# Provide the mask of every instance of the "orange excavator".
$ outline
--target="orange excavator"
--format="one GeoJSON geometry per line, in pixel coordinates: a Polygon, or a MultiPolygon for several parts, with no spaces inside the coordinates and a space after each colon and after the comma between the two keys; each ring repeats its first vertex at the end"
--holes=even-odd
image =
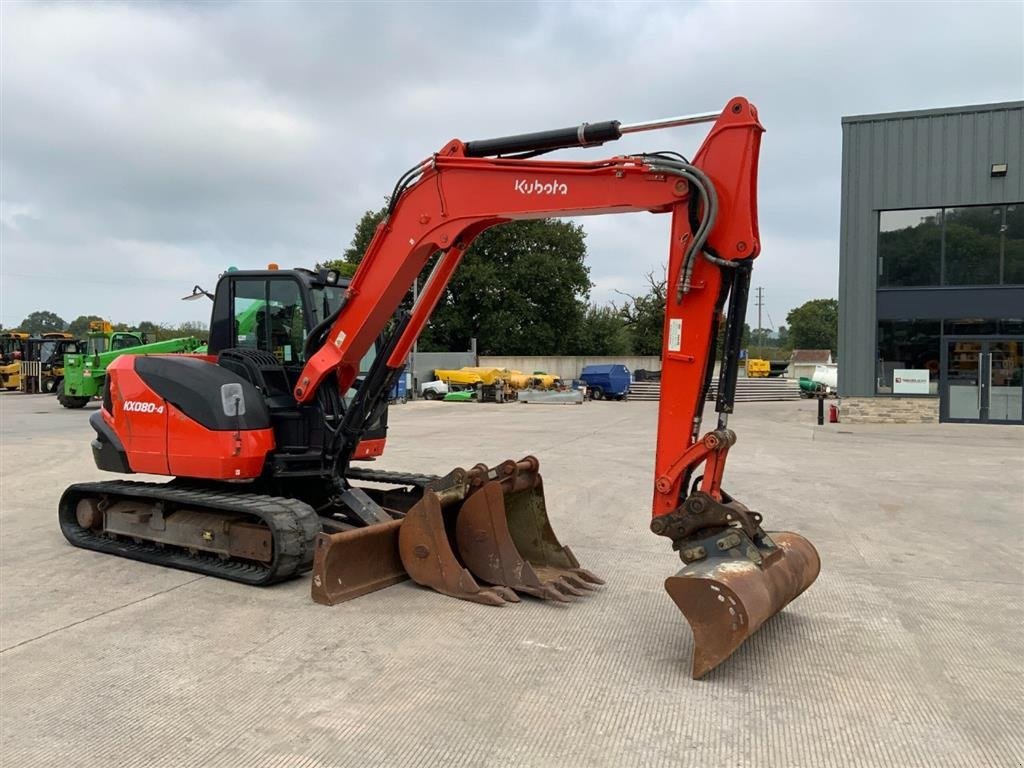
{"type": "Polygon", "coordinates": [[[62,496],[58,514],[63,533],[75,546],[253,584],[269,584],[312,569],[312,596],[320,604],[339,603],[407,578],[458,598],[496,606],[520,601],[520,594],[567,603],[602,584],[556,537],[547,514],[537,457],[455,469],[443,476],[377,471],[355,463],[383,451],[388,394],[464,253],[482,231],[513,220],[637,212],[671,215],[667,298],[651,531],[670,540],[684,567],[665,581],[666,590],[689,622],[694,634],[693,676],[700,677],[730,655],[753,632],[814,582],[820,567],[815,548],[798,534],[766,531],[760,517],[722,489],[724,465],[737,436],[729,427],[752,264],[760,249],[756,210],[756,175],[762,127],[753,104],[735,97],[720,111],[630,125],[613,121],[477,141],[453,140],[398,179],[387,212],[350,283],[331,271],[279,270],[225,273],[217,284],[207,356],[122,356],[110,366],[103,406],[92,418],[94,459],[101,469],[173,476],[169,483],[116,481],[74,484],[62,496]],[[715,123],[692,161],[669,150],[584,161],[535,159],[552,150],[600,145],[626,134],[704,122],[715,123]],[[702,410],[714,370],[716,339],[723,321],[725,342],[716,398],[717,425],[702,435],[702,410]],[[399,311],[409,289],[434,255],[437,260],[411,311],[399,311]]]}

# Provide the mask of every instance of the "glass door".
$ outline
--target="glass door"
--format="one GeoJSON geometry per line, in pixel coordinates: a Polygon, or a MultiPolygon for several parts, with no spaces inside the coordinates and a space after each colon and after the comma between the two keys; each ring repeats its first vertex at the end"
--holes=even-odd
{"type": "Polygon", "coordinates": [[[1024,339],[991,340],[957,339],[946,341],[946,355],[943,381],[944,419],[951,421],[967,421],[993,423],[1024,423],[1024,339]]]}
{"type": "Polygon", "coordinates": [[[947,416],[948,420],[961,421],[965,420],[976,421],[981,420],[982,398],[981,374],[983,342],[970,340],[947,341],[947,361],[945,373],[945,396],[947,416]]]}
{"type": "Polygon", "coordinates": [[[990,341],[986,343],[987,363],[989,377],[988,396],[988,420],[995,422],[1020,422],[1024,416],[1024,340],[1006,340],[1004,341],[990,341]]]}

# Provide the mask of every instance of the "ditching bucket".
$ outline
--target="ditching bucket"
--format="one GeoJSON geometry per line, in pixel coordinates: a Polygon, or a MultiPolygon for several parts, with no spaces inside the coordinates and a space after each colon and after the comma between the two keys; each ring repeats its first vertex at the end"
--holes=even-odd
{"type": "Polygon", "coordinates": [[[531,455],[517,462],[509,460],[492,469],[480,464],[470,471],[471,492],[460,509],[456,522],[456,538],[459,554],[471,572],[484,581],[548,600],[568,602],[605,582],[581,567],[569,548],[559,544],[547,514],[538,460],[531,455]]]}
{"type": "MultiPolygon", "coordinates": [[[[665,589],[690,623],[694,639],[692,675],[694,679],[700,678],[727,658],[764,623],[810,586],[819,575],[820,561],[817,551],[809,541],[793,532],[777,532],[762,536],[759,548],[738,546],[716,554],[688,565],[665,582],[665,589]],[[742,555],[752,550],[760,552],[760,562],[742,555]]],[[[739,540],[741,533],[731,532],[739,540]]]]}
{"type": "Polygon", "coordinates": [[[311,596],[315,602],[325,605],[334,605],[398,583],[409,578],[403,566],[399,551],[399,531],[403,520],[394,520],[389,522],[332,534],[320,533],[316,538],[312,576],[311,596]]]}

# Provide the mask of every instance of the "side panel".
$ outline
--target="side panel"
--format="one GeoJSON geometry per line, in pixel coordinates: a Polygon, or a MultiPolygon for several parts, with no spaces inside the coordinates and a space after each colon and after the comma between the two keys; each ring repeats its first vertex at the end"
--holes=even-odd
{"type": "Polygon", "coordinates": [[[104,415],[104,419],[119,437],[127,452],[129,465],[134,472],[164,475],[169,474],[166,450],[167,420],[167,403],[147,386],[133,369],[131,356],[122,356],[107,369],[110,376],[110,394],[112,413],[104,415]]]}
{"type": "Polygon", "coordinates": [[[175,476],[210,479],[250,479],[261,476],[267,455],[275,448],[273,429],[218,431],[209,430],[191,419],[173,405],[167,404],[167,457],[170,473],[175,476]]]}
{"type": "Polygon", "coordinates": [[[197,478],[230,480],[255,478],[261,475],[268,454],[275,448],[273,429],[227,430],[211,430],[196,422],[151,389],[134,370],[134,356],[124,355],[113,362],[108,369],[111,412],[103,410],[103,418],[123,444],[129,465],[134,472],[197,478]]]}

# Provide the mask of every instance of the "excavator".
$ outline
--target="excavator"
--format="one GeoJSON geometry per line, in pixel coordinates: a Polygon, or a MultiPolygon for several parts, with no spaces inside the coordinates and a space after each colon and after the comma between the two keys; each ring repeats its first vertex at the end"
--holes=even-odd
{"type": "Polygon", "coordinates": [[[312,598],[323,605],[343,602],[409,578],[446,595],[492,606],[515,604],[524,595],[564,603],[597,591],[602,580],[582,565],[555,534],[546,507],[537,457],[455,468],[443,476],[376,470],[360,462],[383,452],[388,394],[463,255],[482,231],[515,220],[640,212],[670,215],[667,298],[650,530],[668,540],[683,564],[664,586],[694,632],[692,675],[697,679],[727,659],[754,631],[815,582],[821,564],[814,546],[799,534],[765,530],[763,518],[723,489],[723,470],[737,434],[730,428],[752,265],[760,250],[756,198],[757,166],[762,128],[754,105],[737,96],[720,111],[631,124],[611,121],[475,141],[453,140],[398,178],[388,209],[350,283],[329,270],[234,271],[221,276],[214,297],[207,355],[122,356],[110,365],[101,409],[92,415],[94,460],[102,470],[171,476],[165,484],[122,480],[72,484],[59,501],[59,523],[65,538],[78,547],[251,584],[269,584],[312,570],[312,598]],[[699,123],[714,123],[692,161],[674,151],[621,155],[598,160],[536,159],[553,150],[603,145],[628,134],[699,123]],[[714,375],[718,331],[725,324],[713,428],[702,433],[704,399],[714,375]],[[404,298],[433,260],[426,283],[409,309],[404,298]]]}

